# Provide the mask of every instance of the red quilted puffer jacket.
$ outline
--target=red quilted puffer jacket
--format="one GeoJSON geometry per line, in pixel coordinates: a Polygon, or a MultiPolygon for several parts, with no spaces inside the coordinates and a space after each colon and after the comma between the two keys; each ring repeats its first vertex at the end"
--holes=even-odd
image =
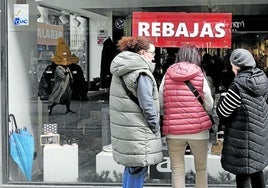
{"type": "Polygon", "coordinates": [[[191,134],[200,132],[211,128],[211,122],[206,112],[203,107],[191,91],[183,81],[189,80],[192,84],[198,91],[203,99],[203,86],[204,76],[200,68],[196,65],[191,63],[185,62],[180,62],[170,66],[166,73],[165,77],[164,88],[164,110],[163,131],[163,135],[172,135],[191,134]]]}

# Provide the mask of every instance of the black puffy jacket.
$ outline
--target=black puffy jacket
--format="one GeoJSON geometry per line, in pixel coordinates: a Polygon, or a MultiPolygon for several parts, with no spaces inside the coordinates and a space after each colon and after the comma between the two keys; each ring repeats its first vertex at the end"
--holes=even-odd
{"type": "Polygon", "coordinates": [[[268,163],[268,107],[266,100],[268,88],[268,84],[266,76],[263,71],[257,68],[241,71],[234,79],[234,83],[238,88],[241,99],[241,106],[233,112],[226,123],[224,135],[224,140],[221,163],[224,169],[234,174],[242,173],[245,174],[251,174],[264,169],[268,163]]]}
{"type": "Polygon", "coordinates": [[[53,61],[51,64],[47,66],[42,74],[39,84],[38,89],[38,96],[39,96],[41,100],[48,100],[49,97],[52,91],[54,85],[55,77],[54,79],[55,70],[57,66],[53,61]]]}
{"type": "MultiPolygon", "coordinates": [[[[73,79],[72,85],[72,94],[71,99],[74,100],[87,100],[88,84],[89,83],[85,80],[83,71],[79,64],[72,64],[68,66],[71,71],[73,79]]],[[[38,95],[40,98],[40,100],[48,100],[54,86],[55,78],[55,70],[57,66],[53,61],[50,65],[48,65],[42,74],[39,85],[38,90],[38,95]]]]}

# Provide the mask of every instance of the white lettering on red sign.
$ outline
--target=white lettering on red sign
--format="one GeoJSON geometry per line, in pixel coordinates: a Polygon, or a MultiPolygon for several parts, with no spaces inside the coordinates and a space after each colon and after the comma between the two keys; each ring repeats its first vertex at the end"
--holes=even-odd
{"type": "Polygon", "coordinates": [[[232,28],[232,13],[197,13],[157,12],[133,12],[132,17],[132,36],[143,36],[147,37],[158,47],[178,47],[186,44],[193,45],[200,47],[206,46],[210,48],[231,48],[232,28]]]}
{"type": "Polygon", "coordinates": [[[193,31],[189,31],[189,30],[186,23],[179,23],[176,29],[174,24],[170,22],[150,22],[152,23],[146,22],[139,22],[138,25],[138,36],[155,37],[187,37],[191,38],[198,37],[222,38],[226,35],[225,28],[225,24],[223,23],[216,23],[214,26],[210,23],[206,23],[202,24],[198,23],[194,23],[193,27],[193,31]]]}

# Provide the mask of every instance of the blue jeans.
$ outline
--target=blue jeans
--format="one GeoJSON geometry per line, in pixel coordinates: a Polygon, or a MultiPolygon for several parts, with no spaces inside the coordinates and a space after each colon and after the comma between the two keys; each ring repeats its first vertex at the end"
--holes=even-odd
{"type": "Polygon", "coordinates": [[[144,180],[145,178],[148,174],[148,168],[147,166],[145,167],[125,167],[124,171],[123,180],[123,188],[143,188],[144,180]]]}

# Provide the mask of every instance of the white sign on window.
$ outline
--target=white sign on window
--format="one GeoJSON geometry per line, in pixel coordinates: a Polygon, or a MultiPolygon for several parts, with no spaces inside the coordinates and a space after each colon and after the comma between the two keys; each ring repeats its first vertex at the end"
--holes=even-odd
{"type": "Polygon", "coordinates": [[[27,4],[14,4],[14,25],[16,26],[29,25],[29,5],[27,4]]]}

